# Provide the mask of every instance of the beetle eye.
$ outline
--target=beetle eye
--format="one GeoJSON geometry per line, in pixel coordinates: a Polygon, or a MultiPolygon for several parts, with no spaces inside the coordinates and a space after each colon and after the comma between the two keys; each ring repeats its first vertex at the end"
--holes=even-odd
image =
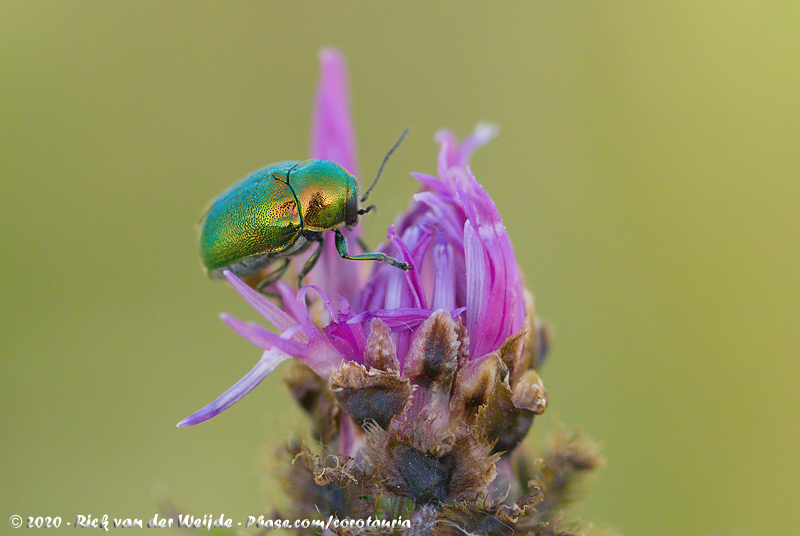
{"type": "Polygon", "coordinates": [[[346,225],[351,226],[356,225],[358,218],[358,200],[356,196],[349,196],[346,202],[345,221],[346,225]]]}

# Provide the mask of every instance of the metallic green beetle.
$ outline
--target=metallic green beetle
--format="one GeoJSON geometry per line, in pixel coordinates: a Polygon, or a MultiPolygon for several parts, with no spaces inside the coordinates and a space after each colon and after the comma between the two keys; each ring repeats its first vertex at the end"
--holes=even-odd
{"type": "Polygon", "coordinates": [[[355,178],[338,164],[327,160],[287,161],[271,165],[250,175],[218,196],[200,218],[200,252],[203,265],[211,277],[220,278],[224,270],[229,270],[261,292],[281,277],[287,268],[291,257],[307,250],[313,241],[319,245],[298,274],[298,286],[316,263],[322,250],[324,231],[333,230],[338,254],[344,259],[384,261],[405,271],[410,269],[409,265],[379,252],[349,255],[345,238],[339,227],[356,225],[359,216],[368,213],[373,207],[360,208],[378,179],[387,159],[403,138],[405,132],[386,156],[374,182],[360,200],[358,184],[355,178]],[[282,261],[276,270],[272,265],[278,260],[282,261]]]}

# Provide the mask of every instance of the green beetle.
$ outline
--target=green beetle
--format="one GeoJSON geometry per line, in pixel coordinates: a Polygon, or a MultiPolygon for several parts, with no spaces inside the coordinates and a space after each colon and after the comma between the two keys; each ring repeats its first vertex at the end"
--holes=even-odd
{"type": "Polygon", "coordinates": [[[337,252],[343,259],[384,261],[405,271],[410,269],[409,265],[379,252],[350,255],[340,226],[355,226],[359,216],[368,213],[373,207],[361,208],[378,179],[387,159],[405,136],[405,131],[383,160],[376,179],[360,200],[358,184],[355,178],[338,164],[327,160],[288,161],[274,164],[253,173],[218,196],[201,216],[199,245],[202,263],[211,277],[220,278],[224,270],[229,270],[261,292],[281,277],[289,265],[290,257],[305,252],[315,241],[318,245],[298,274],[298,287],[302,286],[302,280],[315,265],[322,250],[324,231],[334,231],[337,252]],[[273,265],[277,260],[280,264],[276,270],[273,265]]]}

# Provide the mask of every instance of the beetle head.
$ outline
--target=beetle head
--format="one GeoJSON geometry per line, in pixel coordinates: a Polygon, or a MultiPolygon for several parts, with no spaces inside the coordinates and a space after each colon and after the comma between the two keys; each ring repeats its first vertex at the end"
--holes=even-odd
{"type": "Polygon", "coordinates": [[[345,208],[345,224],[348,226],[355,226],[358,220],[358,216],[364,212],[359,210],[359,203],[357,191],[353,192],[348,190],[348,193],[345,208]]]}

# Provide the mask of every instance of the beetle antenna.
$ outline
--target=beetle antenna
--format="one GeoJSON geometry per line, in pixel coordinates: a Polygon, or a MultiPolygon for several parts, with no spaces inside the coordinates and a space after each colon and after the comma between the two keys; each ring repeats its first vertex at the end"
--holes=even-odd
{"type": "Polygon", "coordinates": [[[386,163],[391,155],[395,150],[401,143],[408,132],[410,128],[406,128],[402,133],[397,141],[389,150],[385,156],[381,164],[376,177],[371,185],[365,193],[360,200],[361,203],[365,202],[368,198],[369,194],[374,187],[378,181],[386,163]]]}

